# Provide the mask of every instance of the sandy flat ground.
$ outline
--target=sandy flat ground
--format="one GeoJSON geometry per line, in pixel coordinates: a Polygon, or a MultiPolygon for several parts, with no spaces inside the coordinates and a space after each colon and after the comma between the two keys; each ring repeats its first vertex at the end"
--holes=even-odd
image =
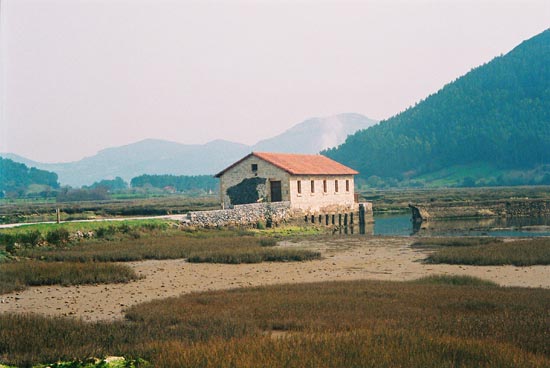
{"type": "Polygon", "coordinates": [[[128,264],[146,278],[126,284],[95,285],[66,287],[56,286],[32,287],[22,292],[0,295],[0,312],[36,313],[54,316],[72,316],[90,321],[120,319],[128,306],[155,299],[202,291],[275,284],[339,280],[352,280],[363,279],[404,281],[434,274],[470,275],[493,281],[503,286],[535,287],[550,288],[550,266],[517,267],[513,266],[483,266],[427,265],[420,262],[430,251],[413,249],[409,246],[415,239],[403,237],[335,237],[328,240],[310,240],[297,243],[284,242],[281,246],[298,247],[321,250],[324,258],[318,261],[232,265],[214,264],[193,264],[180,260],[147,261],[128,264]]]}

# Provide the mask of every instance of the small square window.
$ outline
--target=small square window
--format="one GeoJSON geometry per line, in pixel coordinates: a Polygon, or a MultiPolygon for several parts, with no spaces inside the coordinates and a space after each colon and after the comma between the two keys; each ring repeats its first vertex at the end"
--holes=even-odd
{"type": "Polygon", "coordinates": [[[251,164],[251,169],[253,172],[257,172],[258,170],[258,165],[256,164],[251,164]]]}

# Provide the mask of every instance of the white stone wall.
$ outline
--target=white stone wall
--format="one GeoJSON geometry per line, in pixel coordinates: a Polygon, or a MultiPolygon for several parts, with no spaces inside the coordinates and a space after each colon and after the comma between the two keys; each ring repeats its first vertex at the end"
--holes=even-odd
{"type": "Polygon", "coordinates": [[[226,194],[227,189],[240,183],[245,179],[257,177],[267,179],[265,193],[259,193],[260,197],[264,197],[268,202],[271,201],[270,194],[271,193],[270,180],[281,181],[281,187],[282,201],[290,201],[289,174],[285,171],[271,164],[252,155],[227,171],[220,177],[220,197],[222,208],[229,208],[231,205],[230,197],[226,194]],[[256,164],[258,168],[256,172],[252,172],[252,164],[256,164]]]}
{"type": "Polygon", "coordinates": [[[290,179],[290,200],[292,208],[298,208],[308,213],[336,213],[348,210],[354,210],[356,206],[354,198],[354,181],[352,175],[343,175],[339,176],[292,176],[290,179]],[[301,193],[298,193],[298,181],[301,181],[301,193]],[[314,192],[311,191],[311,181],[314,181],[314,192]],[[346,180],[348,180],[349,190],[346,191],[346,180]],[[338,182],[338,191],[336,191],[336,179],[338,182]],[[326,179],[326,192],[323,183],[326,179]]]}

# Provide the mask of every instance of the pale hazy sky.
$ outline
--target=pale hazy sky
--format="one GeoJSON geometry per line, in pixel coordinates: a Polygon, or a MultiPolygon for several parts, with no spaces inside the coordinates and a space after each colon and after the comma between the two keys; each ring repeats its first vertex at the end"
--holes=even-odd
{"type": "Polygon", "coordinates": [[[64,0],[0,0],[1,102],[0,152],[13,152],[41,162],[69,161],[92,155],[106,147],[126,144],[147,138],[159,138],[184,143],[202,143],[219,138],[250,144],[274,135],[307,118],[355,111],[375,119],[385,119],[401,111],[475,67],[509,51],[518,44],[550,27],[550,0],[484,1],[386,1],[258,1],[64,0]]]}

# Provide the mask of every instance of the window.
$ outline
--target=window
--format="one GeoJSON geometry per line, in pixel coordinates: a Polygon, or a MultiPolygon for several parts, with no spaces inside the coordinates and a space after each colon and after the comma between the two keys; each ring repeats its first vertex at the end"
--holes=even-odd
{"type": "Polygon", "coordinates": [[[326,193],[327,193],[327,181],[325,180],[323,180],[323,192],[326,193]]]}
{"type": "Polygon", "coordinates": [[[346,180],[346,192],[349,192],[350,189],[349,184],[349,180],[346,180]]]}
{"type": "Polygon", "coordinates": [[[297,182],[297,193],[300,194],[302,193],[301,186],[301,182],[299,179],[297,182]]]}
{"type": "Polygon", "coordinates": [[[251,164],[251,168],[252,172],[257,172],[258,170],[258,165],[256,164],[251,164]]]}
{"type": "Polygon", "coordinates": [[[339,188],[338,187],[338,180],[335,180],[335,184],[334,182],[335,186],[335,192],[338,192],[339,188]]]}
{"type": "Polygon", "coordinates": [[[314,180],[311,180],[311,193],[314,193],[315,191],[315,184],[314,180]]]}

